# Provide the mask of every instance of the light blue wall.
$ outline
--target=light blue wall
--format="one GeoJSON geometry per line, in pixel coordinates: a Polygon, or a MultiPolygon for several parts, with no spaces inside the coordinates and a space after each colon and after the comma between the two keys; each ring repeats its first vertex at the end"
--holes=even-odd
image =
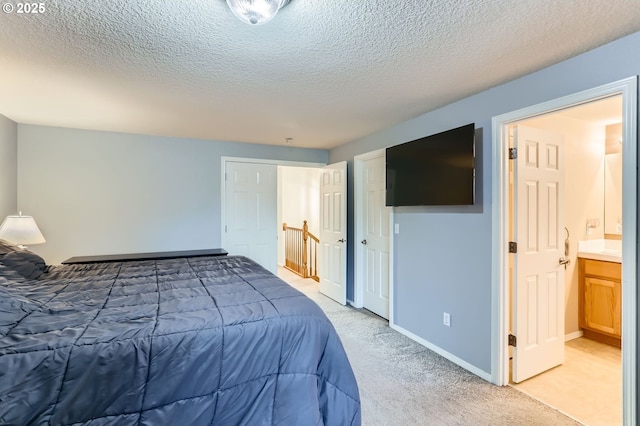
{"type": "Polygon", "coordinates": [[[0,115],[0,224],[8,214],[17,214],[17,124],[4,116],[0,115]]]}
{"type": "Polygon", "coordinates": [[[321,163],[327,163],[328,151],[219,141],[183,139],[18,124],[18,207],[35,218],[47,240],[45,244],[29,247],[53,265],[71,256],[110,253],[145,252],[219,247],[221,243],[221,160],[222,156],[321,163]]]}
{"type": "MultiPolygon", "coordinates": [[[[477,206],[462,208],[431,207],[396,208],[394,217],[401,230],[394,240],[395,302],[396,324],[487,373],[491,373],[491,288],[492,192],[492,143],[491,120],[494,116],[640,74],[640,32],[594,50],[513,81],[493,88],[330,151],[330,163],[347,160],[351,169],[355,155],[394,145],[473,122],[476,126],[479,201],[477,206]],[[451,327],[443,327],[442,311],[451,313],[451,327]]],[[[353,294],[353,246],[349,246],[349,294],[353,294]]],[[[349,226],[351,233],[348,240],[354,241],[353,197],[350,193],[349,226]]],[[[353,192],[353,174],[350,174],[348,188],[353,192]]]]}

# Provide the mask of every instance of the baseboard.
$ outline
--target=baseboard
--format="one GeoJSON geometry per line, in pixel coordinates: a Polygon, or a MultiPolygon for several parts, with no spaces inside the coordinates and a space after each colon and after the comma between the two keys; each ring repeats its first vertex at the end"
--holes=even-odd
{"type": "Polygon", "coordinates": [[[474,374],[486,381],[491,383],[492,375],[474,366],[452,354],[433,344],[396,324],[390,324],[390,328],[391,328],[422,345],[452,362],[474,374]]]}
{"type": "Polygon", "coordinates": [[[578,330],[580,331],[573,332],[565,335],[565,342],[582,337],[583,336],[583,332],[582,330],[578,330]]]}

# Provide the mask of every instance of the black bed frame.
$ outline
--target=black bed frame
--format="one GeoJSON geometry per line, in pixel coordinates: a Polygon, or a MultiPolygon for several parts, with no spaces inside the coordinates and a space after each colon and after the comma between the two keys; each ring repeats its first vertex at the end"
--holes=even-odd
{"type": "Polygon", "coordinates": [[[69,258],[63,261],[62,264],[79,264],[94,263],[111,262],[133,260],[153,260],[186,257],[211,256],[224,256],[228,254],[227,251],[221,248],[216,248],[210,249],[179,251],[158,252],[142,253],[118,254],[107,255],[77,256],[69,258]]]}

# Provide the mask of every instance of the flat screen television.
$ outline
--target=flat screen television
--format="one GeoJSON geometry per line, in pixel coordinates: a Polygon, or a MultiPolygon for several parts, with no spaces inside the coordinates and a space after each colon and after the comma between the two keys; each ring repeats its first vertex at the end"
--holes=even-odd
{"type": "Polygon", "coordinates": [[[475,201],[475,123],[467,125],[391,147],[386,149],[386,206],[450,205],[473,205],[475,201]]]}

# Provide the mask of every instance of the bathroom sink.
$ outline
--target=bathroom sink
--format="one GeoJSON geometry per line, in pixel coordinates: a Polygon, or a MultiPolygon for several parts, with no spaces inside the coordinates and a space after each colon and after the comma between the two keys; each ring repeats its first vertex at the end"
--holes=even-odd
{"type": "Polygon", "coordinates": [[[590,240],[578,241],[578,257],[614,262],[621,262],[622,251],[621,240],[613,240],[597,239],[595,240],[590,240]]]}
{"type": "Polygon", "coordinates": [[[599,251],[601,252],[599,253],[605,254],[609,254],[621,256],[621,250],[613,249],[604,249],[599,251]]]}

